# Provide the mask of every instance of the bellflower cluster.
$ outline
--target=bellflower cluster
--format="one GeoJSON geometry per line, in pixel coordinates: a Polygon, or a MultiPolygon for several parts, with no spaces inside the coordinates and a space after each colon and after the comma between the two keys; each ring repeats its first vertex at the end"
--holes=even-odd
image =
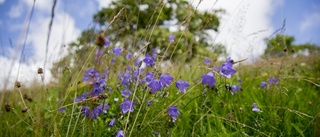
{"type": "Polygon", "coordinates": [[[103,92],[104,92],[106,83],[106,77],[104,74],[101,78],[93,83],[93,87],[94,87],[92,92],[89,94],[92,96],[96,96],[103,92]]]}
{"type": "Polygon", "coordinates": [[[180,116],[180,113],[176,106],[172,106],[168,108],[168,115],[174,120],[172,121],[176,121],[178,116],[180,116]]]}
{"type": "MultiPolygon", "coordinates": [[[[172,80],[173,80],[173,77],[168,74],[164,74],[160,76],[160,80],[156,80],[152,79],[154,76],[153,74],[149,74],[148,79],[146,75],[146,79],[147,83],[149,79],[150,81],[148,85],[148,86],[151,90],[152,93],[155,93],[157,91],[161,91],[162,89],[162,87],[167,86],[169,86],[170,85],[172,80]]],[[[147,74],[148,76],[148,73],[147,74]]]]}
{"type": "Polygon", "coordinates": [[[220,74],[228,78],[231,78],[231,74],[232,75],[237,72],[236,71],[236,70],[232,68],[233,66],[233,59],[232,61],[230,57],[226,59],[226,63],[222,64],[222,66],[220,68],[220,74]]]}
{"type": "Polygon", "coordinates": [[[214,73],[212,72],[210,72],[206,74],[201,76],[202,80],[202,84],[205,85],[207,84],[210,88],[212,88],[216,82],[215,78],[214,77],[214,73]]]}
{"type": "Polygon", "coordinates": [[[130,111],[131,112],[135,111],[134,110],[134,107],[135,103],[130,100],[126,100],[120,104],[120,108],[122,109],[123,114],[124,114],[130,111]]]}
{"type": "Polygon", "coordinates": [[[274,77],[270,77],[268,81],[269,84],[278,84],[279,83],[279,79],[274,77]]]}
{"type": "Polygon", "coordinates": [[[132,80],[132,76],[130,72],[128,71],[124,72],[126,73],[122,73],[122,72],[118,74],[118,78],[121,84],[127,87],[129,87],[129,86],[131,83],[133,79],[132,80]]]}
{"type": "Polygon", "coordinates": [[[82,81],[87,82],[89,82],[91,84],[96,81],[99,80],[100,76],[99,72],[94,68],[92,68],[84,72],[84,80],[82,81]]]}
{"type": "Polygon", "coordinates": [[[180,92],[186,93],[186,88],[188,88],[190,86],[188,82],[186,81],[179,80],[176,82],[176,86],[180,92]]]}
{"type": "Polygon", "coordinates": [[[104,72],[106,73],[101,76],[99,72],[98,72],[93,68],[86,71],[85,70],[84,77],[84,82],[89,82],[92,86],[93,84],[93,88],[92,92],[84,93],[74,99],[74,102],[79,102],[87,98],[88,97],[98,96],[101,93],[105,91],[106,79],[107,71],[104,72]]]}
{"type": "MultiPolygon", "coordinates": [[[[79,96],[74,99],[74,102],[80,102],[90,97],[98,96],[100,94],[105,91],[106,79],[108,72],[107,70],[103,71],[104,72],[102,76],[97,70],[93,68],[86,71],[85,70],[84,77],[84,82],[88,82],[93,86],[93,90],[91,92],[87,92],[83,93],[79,96]]],[[[107,103],[103,103],[90,110],[90,107],[86,106],[83,106],[81,111],[83,115],[84,115],[90,119],[96,119],[102,112],[106,112],[109,108],[108,104],[107,103]]]]}
{"type": "Polygon", "coordinates": [[[90,111],[90,107],[86,106],[83,106],[81,110],[82,114],[89,118],[90,119],[96,119],[99,115],[103,113],[103,112],[106,113],[106,112],[109,108],[108,104],[106,103],[102,104],[100,104],[100,105],[92,109],[91,113],[90,111]]]}

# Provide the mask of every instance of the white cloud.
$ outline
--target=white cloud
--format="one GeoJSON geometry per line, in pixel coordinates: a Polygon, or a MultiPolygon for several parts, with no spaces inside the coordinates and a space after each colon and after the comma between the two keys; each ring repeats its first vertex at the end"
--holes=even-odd
{"type": "Polygon", "coordinates": [[[310,15],[310,14],[306,16],[305,15],[305,19],[300,23],[300,31],[303,32],[310,30],[315,27],[319,27],[318,26],[320,23],[320,13],[314,12],[316,13],[314,13],[310,15]]]}
{"type": "MultiPolygon", "coordinates": [[[[32,20],[30,24],[30,29],[28,35],[27,45],[31,44],[34,50],[33,55],[27,62],[30,62],[27,64],[21,62],[20,67],[19,77],[17,77],[18,72],[19,60],[18,62],[19,57],[14,58],[15,55],[19,55],[19,53],[21,46],[19,46],[15,49],[8,49],[8,53],[10,56],[10,58],[0,57],[0,63],[6,64],[5,67],[0,67],[0,79],[3,80],[9,78],[9,82],[7,85],[8,88],[12,88],[14,82],[18,79],[22,84],[27,85],[31,83],[35,79],[40,79],[36,72],[37,72],[38,67],[43,67],[45,60],[45,55],[46,43],[48,31],[48,27],[50,19],[50,16],[45,13],[39,12],[44,10],[40,8],[36,10],[32,20]],[[12,73],[8,76],[9,70],[12,70],[12,73]]],[[[55,12],[55,16],[52,26],[48,51],[48,56],[47,65],[45,70],[46,82],[50,80],[51,76],[50,71],[52,64],[59,59],[67,54],[67,49],[63,45],[68,43],[76,39],[76,37],[80,35],[80,31],[75,25],[75,20],[68,14],[64,13],[58,5],[58,6],[55,12]]],[[[4,83],[2,80],[0,83],[0,88],[4,88],[4,83]]],[[[22,33],[26,33],[23,30],[22,33]]]]}
{"type": "MultiPolygon", "coordinates": [[[[47,12],[47,13],[51,12],[52,7],[53,3],[53,0],[48,0],[50,1],[46,0],[36,0],[35,7],[36,9],[41,11],[42,12],[47,12]]],[[[19,0],[21,1],[25,4],[29,5],[28,6],[28,7],[32,7],[34,1],[32,0],[19,0]]],[[[59,3],[59,2],[60,1],[56,2],[59,3]]]]}
{"type": "MultiPolygon", "coordinates": [[[[226,14],[221,16],[219,30],[219,34],[211,33],[215,39],[214,43],[219,43],[224,44],[226,48],[229,55],[232,59],[238,60],[248,58],[248,62],[252,61],[258,58],[263,53],[266,48],[266,45],[263,38],[267,38],[274,30],[271,24],[271,16],[275,8],[284,2],[274,2],[274,0],[245,0],[239,1],[229,0],[217,1],[217,2],[210,0],[203,0],[197,9],[201,10],[224,9],[226,10],[226,14]]],[[[200,0],[195,0],[193,5],[197,5],[200,0]]]]}
{"type": "Polygon", "coordinates": [[[111,0],[95,0],[99,3],[98,4],[99,9],[101,9],[107,7],[111,2],[111,0]]]}
{"type": "Polygon", "coordinates": [[[19,4],[13,5],[10,9],[8,13],[8,16],[11,18],[17,18],[21,16],[21,15],[24,11],[23,5],[20,3],[19,4]]]}
{"type": "Polygon", "coordinates": [[[5,1],[6,0],[0,0],[0,4],[3,4],[5,1]]]}

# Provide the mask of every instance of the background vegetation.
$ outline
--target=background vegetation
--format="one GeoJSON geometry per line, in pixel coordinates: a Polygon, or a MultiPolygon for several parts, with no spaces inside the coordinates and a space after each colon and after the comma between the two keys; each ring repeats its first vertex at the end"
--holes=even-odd
{"type": "MultiPolygon", "coordinates": [[[[319,46],[310,44],[294,45],[294,37],[279,34],[266,40],[267,48],[261,60],[251,64],[247,64],[242,61],[231,61],[236,72],[230,79],[225,77],[217,70],[226,61],[217,61],[218,57],[225,57],[225,49],[220,45],[210,43],[210,37],[207,32],[209,30],[218,31],[219,21],[217,14],[224,11],[200,12],[194,7],[183,1],[167,1],[169,2],[146,0],[142,1],[120,0],[112,2],[111,6],[96,13],[93,18],[97,26],[84,31],[77,41],[69,44],[70,54],[54,65],[52,73],[58,81],[47,84],[43,83],[37,83],[31,88],[26,88],[17,82],[15,88],[10,92],[1,92],[0,112],[1,124],[0,134],[4,136],[116,136],[121,129],[126,136],[320,136],[320,106],[319,95],[320,71],[319,46]],[[101,94],[89,96],[78,102],[74,100],[84,93],[96,91],[96,84],[84,80],[86,74],[91,67],[105,77],[102,81],[101,94]],[[169,87],[162,87],[160,91],[152,93],[152,88],[147,83],[143,83],[148,72],[156,75],[153,79],[158,79],[163,74],[170,74],[174,78],[169,87]],[[107,103],[109,108],[95,118],[91,118],[85,115],[83,108],[87,105],[90,114],[99,104],[107,103]],[[214,72],[215,84],[212,88],[202,82],[202,76],[209,72],[214,72]],[[120,104],[127,100],[135,101],[134,112],[123,113],[120,104]],[[186,81],[190,84],[185,93],[179,91],[175,83],[180,80],[186,81]],[[137,60],[142,61],[147,54],[154,57],[154,65],[145,66],[146,62],[134,65],[137,60]],[[168,108],[176,106],[180,114],[175,121],[169,114],[168,108]],[[123,96],[121,91],[127,88],[133,93],[127,98],[123,96]],[[113,50],[116,46],[122,49],[120,55],[116,55],[113,50]],[[173,32],[169,29],[170,23],[174,24],[178,30],[173,32]],[[253,111],[254,102],[262,112],[253,111]],[[123,84],[123,80],[130,77],[129,85],[123,84]],[[279,79],[278,83],[267,81],[271,78],[279,79]],[[267,87],[260,87],[261,82],[267,82],[267,87]],[[167,39],[171,35],[175,36],[174,40],[167,39]],[[238,86],[239,90],[234,91],[233,86],[238,86]],[[115,118],[115,123],[111,126],[111,120],[115,118]],[[151,105],[145,104],[152,100],[151,105]],[[110,44],[104,37],[108,37],[110,44]],[[204,59],[210,60],[209,64],[204,59]],[[104,99],[101,95],[108,96],[104,99]]],[[[41,70],[36,70],[42,78],[41,70]]]]}

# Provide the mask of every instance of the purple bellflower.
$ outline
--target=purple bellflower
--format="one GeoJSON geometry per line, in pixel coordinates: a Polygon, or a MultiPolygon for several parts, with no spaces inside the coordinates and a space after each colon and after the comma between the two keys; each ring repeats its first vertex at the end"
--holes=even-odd
{"type": "Polygon", "coordinates": [[[153,66],[154,64],[154,57],[147,54],[145,58],[143,60],[144,63],[146,63],[146,66],[153,66]]]}
{"type": "Polygon", "coordinates": [[[134,66],[139,67],[140,66],[140,62],[142,62],[138,59],[136,59],[134,63],[134,66]]]}
{"type": "Polygon", "coordinates": [[[117,133],[116,137],[125,137],[124,131],[123,130],[119,130],[117,133]]]}
{"type": "Polygon", "coordinates": [[[175,36],[176,35],[171,34],[168,38],[168,39],[170,42],[174,42],[175,36]]]}
{"type": "Polygon", "coordinates": [[[211,89],[213,86],[216,82],[215,78],[214,77],[214,73],[212,72],[210,72],[206,74],[201,76],[202,80],[202,83],[203,85],[208,84],[211,89]]]}
{"type": "Polygon", "coordinates": [[[120,104],[120,108],[122,109],[123,114],[127,113],[128,111],[133,112],[134,111],[134,107],[135,103],[130,100],[126,100],[120,104]]]}
{"type": "Polygon", "coordinates": [[[111,63],[115,63],[116,59],[115,61],[115,58],[112,58],[111,61],[111,63]]]}
{"type": "Polygon", "coordinates": [[[108,125],[111,127],[113,127],[116,119],[114,117],[109,123],[108,125]]]}
{"type": "Polygon", "coordinates": [[[267,87],[268,84],[265,82],[263,80],[260,84],[260,87],[263,88],[267,87]]]}
{"type": "Polygon", "coordinates": [[[151,88],[151,92],[154,93],[158,91],[161,91],[162,86],[161,85],[159,80],[152,80],[148,85],[149,88],[151,88]]]}
{"type": "Polygon", "coordinates": [[[204,61],[205,64],[209,65],[211,61],[207,58],[205,58],[204,61]]]}
{"type": "Polygon", "coordinates": [[[145,77],[145,81],[149,83],[154,79],[155,75],[151,73],[147,72],[145,77]]]}
{"type": "Polygon", "coordinates": [[[105,48],[109,46],[111,43],[108,37],[105,37],[105,42],[104,46],[105,48]]]}
{"type": "Polygon", "coordinates": [[[79,102],[86,99],[88,97],[88,93],[86,92],[82,94],[74,99],[74,102],[79,102]]]}
{"type": "Polygon", "coordinates": [[[127,98],[132,94],[128,88],[126,88],[121,91],[121,95],[126,98],[127,98]]]}
{"type": "Polygon", "coordinates": [[[232,85],[231,88],[231,93],[234,94],[239,90],[240,90],[241,87],[238,85],[232,85]]]}
{"type": "Polygon", "coordinates": [[[150,100],[146,102],[146,105],[149,106],[154,102],[154,100],[150,100]]]}
{"type": "Polygon", "coordinates": [[[253,103],[253,106],[252,111],[257,112],[261,112],[263,111],[258,108],[256,103],[253,103]]]}
{"type": "Polygon", "coordinates": [[[180,92],[186,93],[186,88],[188,88],[190,86],[188,82],[180,80],[179,79],[176,83],[176,87],[178,88],[180,92]]]}
{"type": "Polygon", "coordinates": [[[168,74],[164,74],[160,76],[160,82],[161,86],[170,86],[171,82],[174,78],[172,77],[168,74]]]}
{"type": "Polygon", "coordinates": [[[278,84],[279,83],[279,79],[274,77],[270,77],[272,78],[269,78],[268,83],[273,84],[278,84]]]}
{"type": "Polygon", "coordinates": [[[176,121],[177,117],[181,114],[180,113],[176,106],[171,106],[173,107],[169,107],[168,110],[168,114],[171,118],[172,116],[173,121],[176,121]]]}
{"type": "Polygon", "coordinates": [[[126,55],[127,59],[131,59],[132,58],[132,54],[131,53],[127,53],[127,57],[126,55]]]}
{"type": "Polygon", "coordinates": [[[106,113],[106,112],[109,108],[108,104],[106,103],[102,104],[100,104],[100,105],[92,109],[91,114],[90,111],[90,107],[86,106],[83,106],[81,111],[83,115],[84,115],[90,119],[96,119],[99,115],[103,113],[103,112],[106,113]]]}
{"type": "Polygon", "coordinates": [[[161,91],[162,87],[159,80],[152,80],[148,85],[148,86],[151,90],[152,93],[155,93],[157,91],[161,91]]]}
{"type": "Polygon", "coordinates": [[[232,68],[233,64],[233,61],[229,58],[231,57],[227,58],[226,63],[222,64],[222,66],[220,68],[220,74],[228,78],[231,78],[231,74],[232,75],[237,72],[236,71],[236,70],[232,68]]]}
{"type": "Polygon", "coordinates": [[[156,48],[154,48],[153,51],[153,56],[155,56],[159,53],[158,52],[156,48]]]}
{"type": "Polygon", "coordinates": [[[115,56],[119,56],[121,54],[122,50],[122,49],[118,47],[114,47],[116,48],[113,48],[113,52],[115,56]]]}
{"type": "Polygon", "coordinates": [[[61,107],[59,110],[59,112],[63,113],[64,111],[65,113],[66,109],[65,107],[61,107]]]}

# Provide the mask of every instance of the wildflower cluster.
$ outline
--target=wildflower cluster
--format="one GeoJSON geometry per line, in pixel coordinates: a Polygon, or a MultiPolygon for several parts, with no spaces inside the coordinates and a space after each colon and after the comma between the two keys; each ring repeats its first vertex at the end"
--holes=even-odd
{"type": "MultiPolygon", "coordinates": [[[[90,90],[82,93],[74,99],[74,102],[82,104],[81,109],[81,114],[91,120],[97,119],[99,117],[106,117],[110,118],[109,127],[113,127],[117,125],[117,121],[120,120],[119,115],[125,116],[129,113],[135,113],[135,107],[142,104],[141,100],[138,101],[132,96],[137,92],[145,91],[144,92],[150,91],[151,94],[162,94],[168,92],[167,90],[171,85],[175,79],[168,73],[160,74],[156,71],[150,71],[155,65],[158,52],[155,48],[152,54],[146,54],[142,60],[135,57],[135,59],[132,66],[127,66],[125,70],[118,73],[117,78],[118,82],[115,88],[107,84],[107,80],[110,75],[108,69],[99,72],[100,68],[94,67],[85,71],[83,77],[83,82],[87,83],[90,90]],[[111,113],[118,113],[117,117],[106,114],[106,112],[115,104],[120,111],[111,113]],[[109,105],[110,100],[107,100],[108,96],[114,97],[115,103],[109,105]],[[106,90],[112,91],[114,88],[115,92],[109,92],[107,96],[106,90]],[[117,96],[118,92],[122,96],[117,96]],[[90,105],[88,105],[88,100],[90,100],[90,105]],[[140,85],[136,88],[136,84],[140,85]]],[[[101,61],[107,57],[110,57],[112,62],[116,64],[116,59],[121,58],[125,50],[119,47],[108,49],[111,43],[107,37],[103,41],[100,37],[100,46],[96,52],[95,63],[100,64],[101,61]],[[104,53],[111,53],[113,54],[104,55],[104,53]],[[107,49],[106,52],[103,48],[107,49]]],[[[168,106],[167,111],[168,116],[172,119],[173,122],[177,121],[180,114],[179,108],[175,105],[173,106],[168,106]]],[[[175,83],[176,90],[183,93],[187,93],[187,89],[191,86],[186,80],[176,80],[175,83]]],[[[212,87],[215,82],[213,73],[211,71],[208,75],[203,77],[208,80],[203,81],[212,87]]],[[[145,105],[149,107],[155,102],[157,96],[151,98],[147,101],[145,101],[145,105]]],[[[132,60],[134,56],[130,53],[128,53],[123,57],[127,60],[132,60]]],[[[122,129],[118,131],[116,136],[124,136],[126,131],[122,129]]],[[[174,42],[174,35],[170,35],[168,39],[170,43],[174,42]]],[[[60,112],[65,112],[67,108],[60,108],[60,112]]]]}

